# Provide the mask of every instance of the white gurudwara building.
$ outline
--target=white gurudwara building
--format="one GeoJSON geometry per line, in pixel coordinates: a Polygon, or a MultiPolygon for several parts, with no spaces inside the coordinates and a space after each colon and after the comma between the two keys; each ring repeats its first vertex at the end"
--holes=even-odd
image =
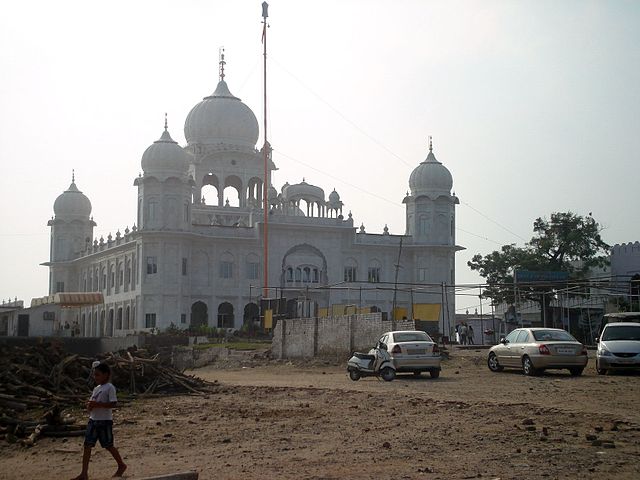
{"type": "Polygon", "coordinates": [[[280,314],[286,309],[290,316],[332,315],[360,311],[382,311],[415,318],[438,320],[442,332],[454,323],[455,295],[441,286],[455,284],[455,230],[455,206],[460,202],[452,191],[453,179],[448,169],[436,159],[431,143],[425,160],[418,164],[409,179],[410,191],[402,201],[406,206],[406,229],[403,235],[365,232],[364,227],[355,227],[351,213],[343,215],[343,201],[335,189],[327,196],[322,188],[306,183],[286,183],[278,190],[271,184],[271,174],[276,168],[269,153],[267,182],[264,178],[264,151],[255,149],[259,134],[258,122],[252,110],[230,92],[223,73],[217,87],[188,113],[184,127],[186,146],[182,147],[172,138],[166,125],[159,138],[141,156],[142,173],[132,182],[138,190],[137,219],[132,228],[95,240],[91,203],[74,182],[54,202],[54,217],[48,222],[51,232],[50,277],[50,295],[60,292],[100,292],[105,303],[77,309],[76,318],[82,336],[117,336],[153,328],[210,326],[235,329],[259,319],[262,290],[264,210],[262,188],[268,188],[269,230],[269,296],[280,298],[280,314]],[[225,197],[230,186],[234,191],[234,206],[225,197]]]}

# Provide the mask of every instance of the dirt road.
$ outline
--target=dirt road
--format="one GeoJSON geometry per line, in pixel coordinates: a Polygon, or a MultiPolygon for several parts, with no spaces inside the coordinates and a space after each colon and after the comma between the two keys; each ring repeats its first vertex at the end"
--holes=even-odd
{"type": "MultiPolygon", "coordinates": [[[[188,396],[138,401],[116,413],[116,437],[132,476],[197,469],[203,479],[353,479],[357,478],[458,479],[482,478],[493,479],[640,479],[640,375],[596,376],[591,362],[583,377],[574,378],[563,372],[530,379],[517,373],[492,374],[484,364],[485,352],[455,352],[453,359],[444,363],[440,379],[400,377],[388,384],[371,378],[353,382],[348,379],[343,365],[273,365],[226,369],[211,366],[197,371],[198,375],[221,384],[216,393],[205,397],[188,396]]],[[[0,448],[0,479],[69,478],[78,471],[81,440],[55,441],[45,438],[32,450],[4,446],[0,448]]],[[[92,478],[108,478],[113,469],[107,453],[99,451],[92,463],[92,478]]]]}

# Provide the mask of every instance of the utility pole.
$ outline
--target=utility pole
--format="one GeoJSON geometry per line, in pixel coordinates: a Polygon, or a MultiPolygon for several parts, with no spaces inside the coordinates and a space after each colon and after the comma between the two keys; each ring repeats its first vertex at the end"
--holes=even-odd
{"type": "Polygon", "coordinates": [[[479,293],[480,306],[480,310],[481,330],[481,335],[482,345],[484,345],[484,321],[483,317],[482,300],[482,286],[479,287],[480,295],[479,293]]]}
{"type": "Polygon", "coordinates": [[[396,326],[396,320],[395,316],[397,303],[397,294],[398,280],[400,265],[403,243],[404,236],[400,236],[400,242],[397,262],[395,266],[395,272],[394,291],[392,309],[392,329],[395,330],[396,326]]]}
{"type": "Polygon", "coordinates": [[[268,175],[269,171],[268,167],[270,146],[267,139],[267,31],[268,5],[266,1],[262,3],[262,17],[263,31],[262,35],[263,51],[263,92],[264,114],[264,141],[263,150],[264,170],[263,195],[263,209],[264,213],[263,240],[264,247],[263,258],[263,298],[269,298],[269,281],[268,256],[269,252],[268,247],[268,230],[269,214],[268,201],[269,179],[268,175]]]}

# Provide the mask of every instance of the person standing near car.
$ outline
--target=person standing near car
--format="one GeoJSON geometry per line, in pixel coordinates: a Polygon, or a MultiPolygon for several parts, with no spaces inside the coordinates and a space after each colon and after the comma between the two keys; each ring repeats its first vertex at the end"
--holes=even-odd
{"type": "Polygon", "coordinates": [[[467,325],[463,322],[460,326],[459,330],[460,338],[460,344],[462,345],[466,345],[467,343],[467,337],[468,329],[467,325]]]}

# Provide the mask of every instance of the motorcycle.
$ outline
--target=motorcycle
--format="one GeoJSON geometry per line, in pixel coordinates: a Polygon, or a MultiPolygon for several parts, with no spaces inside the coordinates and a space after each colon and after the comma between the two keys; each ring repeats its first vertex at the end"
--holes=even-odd
{"type": "Polygon", "coordinates": [[[388,353],[386,344],[378,342],[375,347],[366,354],[358,352],[355,352],[348,362],[347,369],[351,380],[356,381],[363,377],[372,376],[379,377],[386,381],[391,381],[395,378],[396,370],[391,360],[390,354],[388,353]]]}

